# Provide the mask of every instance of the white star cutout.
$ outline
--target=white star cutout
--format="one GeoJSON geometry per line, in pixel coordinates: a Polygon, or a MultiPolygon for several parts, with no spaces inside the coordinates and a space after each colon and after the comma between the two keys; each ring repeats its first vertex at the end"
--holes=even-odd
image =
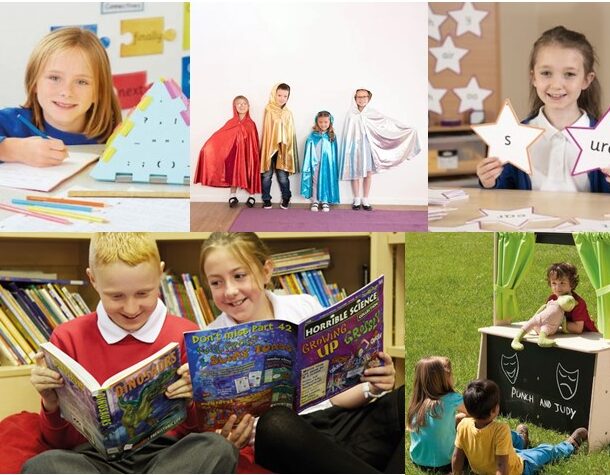
{"type": "Polygon", "coordinates": [[[428,110],[435,113],[440,114],[443,112],[441,103],[440,102],[443,97],[446,93],[447,89],[438,88],[434,88],[429,81],[428,90],[428,110]]]}
{"type": "Polygon", "coordinates": [[[465,2],[461,10],[448,11],[448,13],[457,23],[456,35],[460,36],[465,33],[470,32],[481,38],[481,29],[480,22],[487,16],[489,12],[484,10],[475,10],[471,2],[465,2]]]}
{"type": "Polygon", "coordinates": [[[556,228],[562,231],[606,231],[606,232],[610,231],[610,220],[600,220],[580,218],[574,218],[574,222],[568,222],[564,223],[556,228]]]}
{"type": "Polygon", "coordinates": [[[449,16],[445,15],[435,14],[428,4],[428,36],[436,40],[440,41],[441,39],[440,27],[449,16]]]}
{"type": "Polygon", "coordinates": [[[486,98],[491,95],[493,91],[489,89],[485,89],[480,87],[475,76],[472,76],[466,87],[458,88],[454,88],[453,92],[460,98],[460,104],[458,112],[461,113],[470,110],[483,110],[484,108],[483,103],[486,98]]]}
{"type": "Polygon", "coordinates": [[[473,223],[469,223],[458,226],[452,227],[445,227],[429,226],[429,231],[432,232],[476,232],[481,231],[480,224],[477,222],[473,223]]]}
{"type": "Polygon", "coordinates": [[[468,53],[469,49],[460,48],[456,47],[451,37],[449,35],[440,47],[433,47],[429,49],[431,54],[436,58],[435,73],[438,73],[446,69],[452,70],[458,74],[460,74],[460,61],[462,57],[468,53]]]}
{"type": "Polygon", "coordinates": [[[567,127],[566,129],[580,150],[576,162],[572,171],[572,175],[576,175],[596,169],[606,168],[610,168],[610,119],[608,119],[609,109],[594,128],[578,127],[567,127]]]}
{"type": "Polygon", "coordinates": [[[507,210],[479,209],[484,216],[466,222],[469,223],[501,223],[516,228],[521,228],[528,222],[553,220],[558,218],[551,216],[537,214],[533,212],[533,206],[519,209],[507,210]]]}
{"type": "Polygon", "coordinates": [[[470,127],[489,145],[488,157],[498,157],[502,163],[511,163],[525,172],[531,174],[530,158],[528,148],[534,141],[544,133],[544,129],[520,124],[512,107],[508,98],[504,104],[495,123],[473,126],[470,127]]]}

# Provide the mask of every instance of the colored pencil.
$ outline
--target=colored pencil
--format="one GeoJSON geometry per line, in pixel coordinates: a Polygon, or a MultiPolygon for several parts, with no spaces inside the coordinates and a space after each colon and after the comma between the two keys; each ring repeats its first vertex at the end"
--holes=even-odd
{"type": "Polygon", "coordinates": [[[66,219],[61,218],[47,214],[30,211],[21,208],[8,205],[0,203],[0,209],[3,209],[7,211],[18,213],[37,218],[55,222],[62,224],[72,224],[72,222],[66,219]]]}
{"type": "Polygon", "coordinates": [[[92,212],[94,208],[84,206],[80,206],[68,204],[60,203],[49,203],[40,201],[36,201],[19,199],[13,199],[10,201],[14,204],[19,205],[33,206],[56,209],[64,209],[68,211],[87,212],[92,212]]]}
{"type": "Polygon", "coordinates": [[[77,219],[93,222],[104,223],[109,222],[105,218],[97,217],[79,213],[62,210],[54,210],[36,207],[37,206],[28,206],[27,208],[32,211],[37,212],[42,212],[47,213],[55,216],[59,216],[68,218],[77,219]]]}
{"type": "Polygon", "coordinates": [[[145,198],[189,198],[190,196],[189,192],[153,191],[106,191],[72,190],[68,192],[68,196],[73,197],[109,197],[113,198],[118,197],[145,198]]]}
{"type": "Polygon", "coordinates": [[[20,114],[17,114],[17,119],[21,121],[30,131],[36,135],[46,139],[50,138],[49,137],[49,136],[41,131],[37,128],[26,118],[20,114]]]}
{"type": "Polygon", "coordinates": [[[26,197],[26,199],[32,201],[37,201],[53,203],[62,203],[67,204],[87,206],[96,207],[103,207],[107,206],[105,203],[101,202],[68,199],[66,198],[61,198],[31,195],[26,197]]]}

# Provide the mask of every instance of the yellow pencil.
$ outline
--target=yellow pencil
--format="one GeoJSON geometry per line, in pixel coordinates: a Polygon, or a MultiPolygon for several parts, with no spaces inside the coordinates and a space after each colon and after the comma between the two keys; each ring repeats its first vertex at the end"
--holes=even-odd
{"type": "Polygon", "coordinates": [[[105,223],[110,222],[104,218],[100,217],[83,214],[71,211],[51,209],[42,207],[32,206],[27,206],[28,210],[39,212],[44,212],[45,214],[49,214],[68,218],[79,219],[92,222],[105,223]]]}

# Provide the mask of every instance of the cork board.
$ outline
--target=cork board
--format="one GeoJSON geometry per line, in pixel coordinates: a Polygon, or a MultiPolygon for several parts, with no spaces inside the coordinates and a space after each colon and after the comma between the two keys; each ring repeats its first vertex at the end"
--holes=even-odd
{"type": "MultiPolygon", "coordinates": [[[[429,9],[436,15],[445,15],[446,19],[436,19],[437,22],[443,21],[438,28],[440,40],[429,35],[428,41],[429,45],[428,78],[432,88],[447,90],[439,102],[442,113],[429,111],[429,129],[442,131],[446,127],[441,127],[441,121],[454,121],[462,127],[469,124],[470,111],[459,112],[462,99],[455,94],[454,89],[466,87],[474,76],[480,88],[492,91],[482,102],[485,122],[496,120],[502,99],[500,95],[500,71],[498,17],[497,3],[487,2],[469,4],[478,12],[483,11],[488,14],[478,22],[475,17],[462,16],[461,23],[449,14],[470,7],[465,3],[429,3],[429,9]],[[453,62],[454,68],[436,72],[438,59],[430,52],[430,48],[442,47],[449,36],[456,48],[466,49],[467,53],[459,59],[459,63],[453,62]],[[459,73],[454,70],[457,63],[459,67],[459,73]],[[480,30],[480,36],[471,30],[480,30]],[[458,35],[460,28],[463,34],[458,35]]],[[[433,23],[433,17],[429,16],[429,23],[433,23]]],[[[477,17],[483,15],[477,12],[477,17]]]]}

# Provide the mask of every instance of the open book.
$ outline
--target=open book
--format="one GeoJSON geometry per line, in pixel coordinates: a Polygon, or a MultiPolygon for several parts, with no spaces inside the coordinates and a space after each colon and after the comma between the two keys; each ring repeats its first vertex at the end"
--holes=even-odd
{"type": "Polygon", "coordinates": [[[64,160],[61,164],[55,166],[39,168],[21,163],[14,162],[4,163],[0,163],[0,186],[39,191],[46,192],[50,191],[64,181],[77,173],[98,158],[99,154],[71,151],[68,158],[64,160]]]}
{"type": "Polygon", "coordinates": [[[195,404],[201,430],[211,430],[222,427],[231,414],[236,414],[240,418],[245,414],[260,415],[274,405],[288,406],[299,412],[360,383],[365,368],[381,364],[376,354],[383,349],[383,275],[340,302],[309,318],[298,325],[281,320],[282,315],[275,315],[276,319],[253,322],[220,329],[203,330],[184,333],[195,404]]]}
{"type": "Polygon", "coordinates": [[[186,406],[185,399],[168,399],[164,394],[168,386],[178,379],[177,370],[180,366],[180,351],[177,343],[170,343],[156,353],[134,365],[116,374],[100,385],[81,365],[51,343],[44,343],[41,347],[49,367],[63,375],[64,387],[57,389],[62,417],[72,423],[75,428],[84,435],[95,448],[109,460],[117,459],[140,448],[150,441],[176,426],[186,418],[186,406]]]}

